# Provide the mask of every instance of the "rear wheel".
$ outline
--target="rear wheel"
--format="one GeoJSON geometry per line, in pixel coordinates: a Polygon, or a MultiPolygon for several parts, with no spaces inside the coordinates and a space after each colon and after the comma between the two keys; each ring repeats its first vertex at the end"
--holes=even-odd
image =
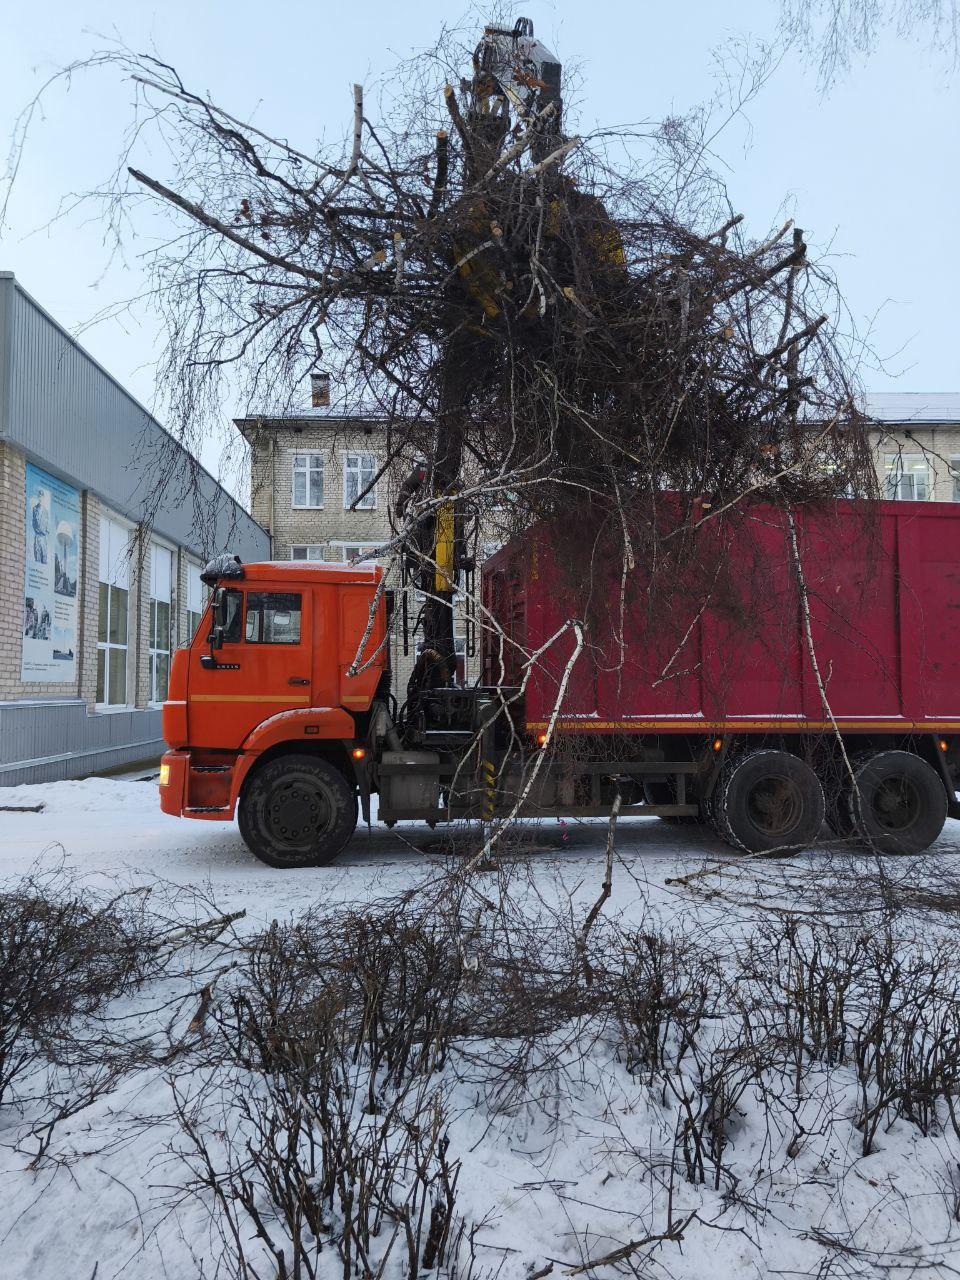
{"type": "Polygon", "coordinates": [[[948,798],[943,782],[931,765],[913,753],[895,750],[881,752],[856,765],[854,769],[856,783],[847,795],[847,812],[851,826],[858,836],[879,852],[897,854],[917,854],[928,848],[940,836],[947,814],[948,798]]]}
{"type": "Polygon", "coordinates": [[[784,751],[761,749],[733,759],[723,769],[712,798],[713,819],[719,836],[735,847],[754,854],[778,849],[808,846],[817,839],[824,819],[824,794],[817,776],[805,762],[784,751]]]}
{"type": "Polygon", "coordinates": [[[339,770],[327,761],[305,754],[290,754],[274,758],[258,768],[246,782],[239,802],[238,823],[242,837],[255,856],[268,865],[280,868],[319,866],[331,862],[349,841],[357,822],[357,802],[353,789],[339,770]]]}

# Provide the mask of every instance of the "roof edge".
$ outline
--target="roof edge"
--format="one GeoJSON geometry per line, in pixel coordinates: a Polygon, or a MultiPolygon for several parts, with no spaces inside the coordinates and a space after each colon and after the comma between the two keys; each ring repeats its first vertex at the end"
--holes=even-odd
{"type": "Polygon", "coordinates": [[[26,290],[13,271],[0,271],[0,279],[13,281],[12,289],[20,293],[62,336],[72,346],[94,367],[138,410],[144,414],[145,418],[170,440],[174,447],[202,472],[246,518],[258,527],[262,528],[252,515],[203,464],[199,459],[194,456],[174,434],[170,431],[112,374],[41,304],[26,290]]]}

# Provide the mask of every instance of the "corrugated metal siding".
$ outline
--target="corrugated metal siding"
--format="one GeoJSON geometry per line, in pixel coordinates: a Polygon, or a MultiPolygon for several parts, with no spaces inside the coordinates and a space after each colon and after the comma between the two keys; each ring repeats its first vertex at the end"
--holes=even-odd
{"type": "Polygon", "coordinates": [[[8,379],[5,413],[0,405],[0,431],[41,465],[60,472],[65,479],[97,493],[105,503],[137,522],[150,510],[150,496],[157,474],[167,476],[168,491],[153,519],[159,533],[200,556],[220,550],[237,551],[246,561],[269,557],[269,538],[259,525],[206,473],[198,470],[196,494],[188,486],[190,458],[146,411],[24,292],[13,277],[0,278],[0,313],[7,317],[1,333],[0,374],[8,379]]]}
{"type": "Polygon", "coordinates": [[[41,703],[0,703],[0,787],[72,778],[159,756],[165,748],[161,735],[161,713],[158,709],[127,710],[106,714],[91,715],[83,703],[74,701],[41,703]]]}

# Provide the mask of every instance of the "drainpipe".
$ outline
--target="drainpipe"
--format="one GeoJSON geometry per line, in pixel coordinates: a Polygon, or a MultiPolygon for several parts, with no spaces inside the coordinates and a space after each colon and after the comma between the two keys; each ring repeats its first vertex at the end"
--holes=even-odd
{"type": "Polygon", "coordinates": [[[271,445],[271,472],[270,503],[270,539],[271,559],[274,559],[275,545],[275,517],[276,495],[276,456],[277,448],[276,433],[272,432],[270,437],[271,445]]]}

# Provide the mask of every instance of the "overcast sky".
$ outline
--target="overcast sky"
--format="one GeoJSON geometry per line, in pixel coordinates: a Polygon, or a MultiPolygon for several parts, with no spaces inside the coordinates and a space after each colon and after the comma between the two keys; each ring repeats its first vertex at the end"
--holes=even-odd
{"type": "MultiPolygon", "coordinates": [[[[862,373],[868,389],[958,391],[956,318],[960,278],[955,249],[960,187],[957,150],[960,77],[918,41],[891,36],[824,98],[818,92],[815,74],[798,56],[788,54],[744,119],[726,132],[718,147],[734,205],[757,235],[784,216],[795,216],[815,248],[830,246],[833,265],[858,326],[869,331],[886,368],[862,373]]],[[[427,0],[404,6],[391,0],[340,3],[279,0],[254,5],[245,0],[40,0],[4,17],[0,61],[0,120],[8,131],[17,112],[51,71],[101,45],[95,33],[116,34],[137,51],[152,45],[194,88],[207,89],[221,105],[309,151],[317,137],[339,138],[350,111],[350,84],[370,80],[434,37],[441,20],[461,17],[462,9],[427,0]]],[[[137,245],[125,266],[108,266],[100,227],[77,213],[41,231],[65,193],[94,186],[110,173],[129,114],[130,91],[109,71],[78,76],[70,90],[56,89],[30,138],[12,207],[11,225],[0,242],[0,269],[12,269],[26,288],[71,331],[87,323],[103,306],[138,291],[137,245]]],[[[537,33],[564,61],[579,64],[580,127],[659,119],[709,98],[715,88],[715,49],[733,36],[772,39],[779,7],[775,0],[720,6],[714,0],[642,5],[612,0],[525,0],[515,12],[533,18],[537,33]]],[[[159,340],[148,313],[84,329],[82,343],[147,406],[154,407],[152,360],[159,340]]]]}

